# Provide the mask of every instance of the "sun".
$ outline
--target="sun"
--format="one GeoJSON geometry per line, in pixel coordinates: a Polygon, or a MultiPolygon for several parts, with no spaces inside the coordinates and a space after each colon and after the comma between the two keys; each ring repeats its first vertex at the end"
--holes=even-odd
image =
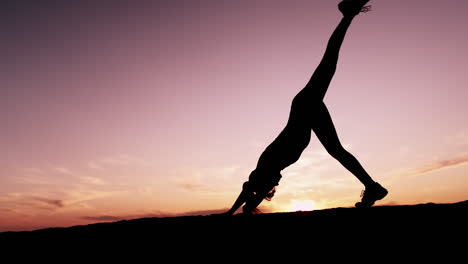
{"type": "Polygon", "coordinates": [[[289,211],[310,211],[315,210],[315,202],[312,200],[292,200],[290,205],[289,207],[289,211]]]}

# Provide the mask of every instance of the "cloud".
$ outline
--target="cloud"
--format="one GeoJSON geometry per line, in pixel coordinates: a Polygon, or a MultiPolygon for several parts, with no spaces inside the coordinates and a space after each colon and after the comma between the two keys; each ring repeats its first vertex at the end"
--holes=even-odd
{"type": "Polygon", "coordinates": [[[107,215],[89,216],[85,216],[79,217],[80,219],[88,221],[94,221],[98,222],[107,221],[105,222],[114,221],[119,221],[133,219],[149,218],[170,217],[176,216],[176,214],[169,213],[155,212],[153,213],[138,214],[132,215],[113,215],[105,214],[107,215]]]}
{"type": "MultiPolygon", "coordinates": [[[[229,210],[226,208],[221,208],[223,209],[199,210],[189,211],[180,213],[176,213],[162,212],[158,211],[149,213],[138,214],[124,215],[113,215],[107,214],[95,216],[83,216],[79,219],[90,221],[117,221],[133,219],[150,218],[178,217],[189,216],[205,216],[215,214],[223,213],[229,210]]],[[[259,210],[263,213],[267,213],[272,212],[270,209],[262,205],[259,210]]]]}
{"type": "Polygon", "coordinates": [[[150,163],[140,158],[133,156],[125,154],[120,154],[118,155],[110,156],[101,158],[101,159],[95,162],[99,167],[99,163],[104,164],[117,165],[121,166],[138,164],[139,165],[149,165],[150,163]]]}
{"type": "Polygon", "coordinates": [[[61,208],[65,207],[66,203],[64,199],[49,198],[51,195],[41,194],[37,194],[15,193],[8,193],[0,195],[0,201],[4,207],[2,211],[5,212],[10,212],[18,214],[24,213],[29,215],[33,208],[34,209],[50,211],[54,211],[61,208]]]}
{"type": "Polygon", "coordinates": [[[396,206],[401,205],[397,202],[393,201],[389,201],[389,202],[380,203],[380,205],[385,206],[396,206]]]}
{"type": "Polygon", "coordinates": [[[460,131],[454,135],[448,137],[448,143],[450,143],[459,146],[464,146],[468,145],[468,131],[464,130],[466,131],[460,131]]]}
{"type": "Polygon", "coordinates": [[[463,133],[458,136],[459,140],[462,145],[468,145],[468,133],[466,132],[463,133]]]}
{"type": "Polygon", "coordinates": [[[37,201],[44,203],[53,207],[59,208],[63,208],[64,206],[64,201],[59,199],[51,199],[39,197],[32,197],[32,200],[37,201]]]}
{"type": "Polygon", "coordinates": [[[23,175],[20,175],[15,177],[15,181],[16,183],[32,185],[49,185],[53,184],[50,179],[47,178],[47,176],[38,174],[27,174],[23,175]]]}
{"type": "Polygon", "coordinates": [[[86,167],[90,169],[97,170],[103,170],[112,166],[140,166],[151,167],[153,163],[141,158],[125,154],[120,154],[116,155],[107,156],[95,159],[87,162],[86,167]]]}
{"type": "Polygon", "coordinates": [[[226,209],[221,209],[207,210],[191,211],[180,214],[177,216],[190,216],[205,215],[218,214],[223,213],[229,210],[228,208],[224,208],[226,209]]]}
{"type": "Polygon", "coordinates": [[[106,157],[101,159],[100,162],[103,163],[113,165],[127,165],[129,164],[129,160],[118,156],[114,156],[116,157],[106,157]]]}
{"type": "Polygon", "coordinates": [[[203,182],[197,182],[196,180],[194,181],[180,182],[176,183],[176,187],[177,187],[182,190],[190,192],[197,192],[214,193],[221,192],[221,190],[217,188],[213,187],[214,186],[203,182]]]}
{"type": "Polygon", "coordinates": [[[80,178],[83,183],[94,185],[105,185],[105,182],[101,178],[88,176],[85,176],[80,178]]]}
{"type": "Polygon", "coordinates": [[[27,173],[35,174],[39,174],[43,173],[43,170],[38,168],[23,168],[23,171],[27,173]]]}
{"type": "Polygon", "coordinates": [[[0,213],[12,213],[16,211],[10,208],[0,208],[0,213]]]}
{"type": "Polygon", "coordinates": [[[337,163],[328,153],[324,148],[306,150],[298,161],[287,168],[287,170],[283,172],[283,176],[293,176],[297,180],[302,178],[310,180],[311,176],[317,176],[321,175],[324,171],[328,171],[332,168],[338,168],[337,163]]]}
{"type": "Polygon", "coordinates": [[[81,203],[100,198],[108,197],[109,196],[119,193],[119,191],[106,191],[90,190],[74,189],[70,189],[72,190],[68,190],[64,193],[63,194],[65,198],[65,204],[68,205],[78,204],[81,203]]]}
{"type": "Polygon", "coordinates": [[[457,157],[452,158],[448,159],[435,161],[421,166],[416,168],[411,169],[401,174],[401,177],[407,177],[416,176],[428,173],[437,171],[448,168],[452,168],[458,166],[460,166],[466,163],[468,163],[468,154],[464,154],[457,157]]]}
{"type": "Polygon", "coordinates": [[[199,183],[195,182],[187,182],[185,183],[178,183],[177,186],[182,189],[188,191],[192,192],[203,191],[209,189],[206,184],[199,183]]]}
{"type": "Polygon", "coordinates": [[[102,170],[102,167],[96,162],[91,161],[87,163],[87,167],[91,169],[102,170]]]}
{"type": "MultiPolygon", "coordinates": [[[[121,216],[113,215],[84,216],[80,217],[80,219],[88,221],[102,222],[107,221],[117,221],[134,219],[149,218],[157,218],[172,217],[195,216],[206,216],[214,214],[218,214],[226,212],[229,208],[225,208],[221,209],[203,210],[194,211],[190,211],[182,213],[169,213],[159,212],[142,214],[128,215],[121,216]]],[[[272,212],[269,208],[265,207],[260,207],[260,211],[263,213],[267,213],[272,212]]]]}
{"type": "Polygon", "coordinates": [[[64,174],[72,174],[71,170],[67,169],[69,168],[61,167],[54,167],[53,169],[58,172],[64,174]]]}
{"type": "Polygon", "coordinates": [[[88,206],[87,202],[96,199],[110,196],[118,192],[116,191],[100,191],[92,190],[71,189],[58,192],[48,192],[26,193],[8,193],[0,195],[0,201],[5,208],[14,208],[16,213],[24,213],[29,214],[35,210],[55,211],[62,209],[81,209],[85,206],[88,206]]]}
{"type": "Polygon", "coordinates": [[[103,215],[101,216],[85,216],[81,217],[81,219],[91,221],[99,221],[97,222],[104,221],[119,221],[127,219],[124,217],[115,216],[107,215],[103,215]]]}
{"type": "Polygon", "coordinates": [[[181,189],[185,191],[194,192],[205,192],[203,191],[211,192],[216,190],[213,188],[204,181],[201,176],[202,174],[201,172],[194,170],[196,169],[187,170],[184,174],[188,176],[180,176],[173,179],[173,182],[177,188],[181,189]]]}

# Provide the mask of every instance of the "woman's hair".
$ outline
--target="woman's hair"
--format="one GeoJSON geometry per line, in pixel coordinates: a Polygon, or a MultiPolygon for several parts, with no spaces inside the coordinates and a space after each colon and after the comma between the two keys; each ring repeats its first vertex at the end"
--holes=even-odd
{"type": "Polygon", "coordinates": [[[264,200],[271,201],[271,199],[272,199],[276,192],[276,186],[271,187],[271,185],[263,182],[263,183],[256,182],[254,183],[248,181],[243,184],[243,189],[253,193],[253,194],[258,195],[262,195],[264,200]]]}
{"type": "Polygon", "coordinates": [[[256,207],[258,205],[256,201],[255,202],[255,197],[261,198],[263,200],[271,201],[276,191],[276,187],[275,186],[268,191],[264,191],[264,190],[268,190],[265,185],[263,186],[257,186],[259,185],[254,186],[251,182],[245,182],[243,188],[244,186],[244,190],[248,192],[250,196],[249,197],[246,201],[246,203],[243,207],[243,213],[246,214],[257,214],[262,212],[256,207]]]}
{"type": "Polygon", "coordinates": [[[275,194],[276,190],[276,186],[275,186],[268,192],[266,193],[268,194],[266,194],[264,199],[268,201],[272,201],[271,200],[275,194]]]}
{"type": "Polygon", "coordinates": [[[278,183],[281,178],[282,177],[280,173],[277,173],[260,170],[255,170],[250,173],[249,180],[243,186],[247,188],[258,195],[262,195],[265,200],[270,201],[275,194],[278,183]]]}

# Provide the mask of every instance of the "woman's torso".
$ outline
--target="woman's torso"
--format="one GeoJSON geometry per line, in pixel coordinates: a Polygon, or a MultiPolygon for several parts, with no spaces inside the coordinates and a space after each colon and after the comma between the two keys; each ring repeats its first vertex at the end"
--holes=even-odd
{"type": "Polygon", "coordinates": [[[310,141],[311,133],[311,126],[313,118],[313,111],[314,103],[306,99],[307,95],[304,90],[294,97],[292,104],[288,122],[286,126],[276,139],[267,147],[260,157],[257,168],[266,168],[270,170],[280,171],[297,161],[306,147],[307,147],[310,141]]]}

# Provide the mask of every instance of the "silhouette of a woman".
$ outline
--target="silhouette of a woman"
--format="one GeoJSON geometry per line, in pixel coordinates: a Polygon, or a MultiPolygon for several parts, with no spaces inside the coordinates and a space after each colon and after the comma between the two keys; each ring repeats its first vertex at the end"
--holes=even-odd
{"type": "Polygon", "coordinates": [[[323,58],[307,84],[295,97],[292,102],[288,123],[284,129],[279,135],[264,151],[260,157],[256,168],[250,175],[248,181],[244,183],[242,191],[232,207],[226,214],[232,214],[245,203],[242,211],[247,214],[254,213],[258,205],[265,199],[270,200],[274,194],[275,188],[281,178],[281,171],[297,161],[309,143],[312,130],[330,155],[336,159],[358,179],[365,187],[361,202],[356,203],[356,207],[369,207],[387,195],[387,190],[373,180],[354,156],[344,149],[339,139],[330,115],[323,99],[336,69],[340,49],[346,33],[354,17],[360,13],[369,11],[371,6],[364,6],[370,0],[344,0],[337,5],[344,16],[330,38],[323,58]]]}

